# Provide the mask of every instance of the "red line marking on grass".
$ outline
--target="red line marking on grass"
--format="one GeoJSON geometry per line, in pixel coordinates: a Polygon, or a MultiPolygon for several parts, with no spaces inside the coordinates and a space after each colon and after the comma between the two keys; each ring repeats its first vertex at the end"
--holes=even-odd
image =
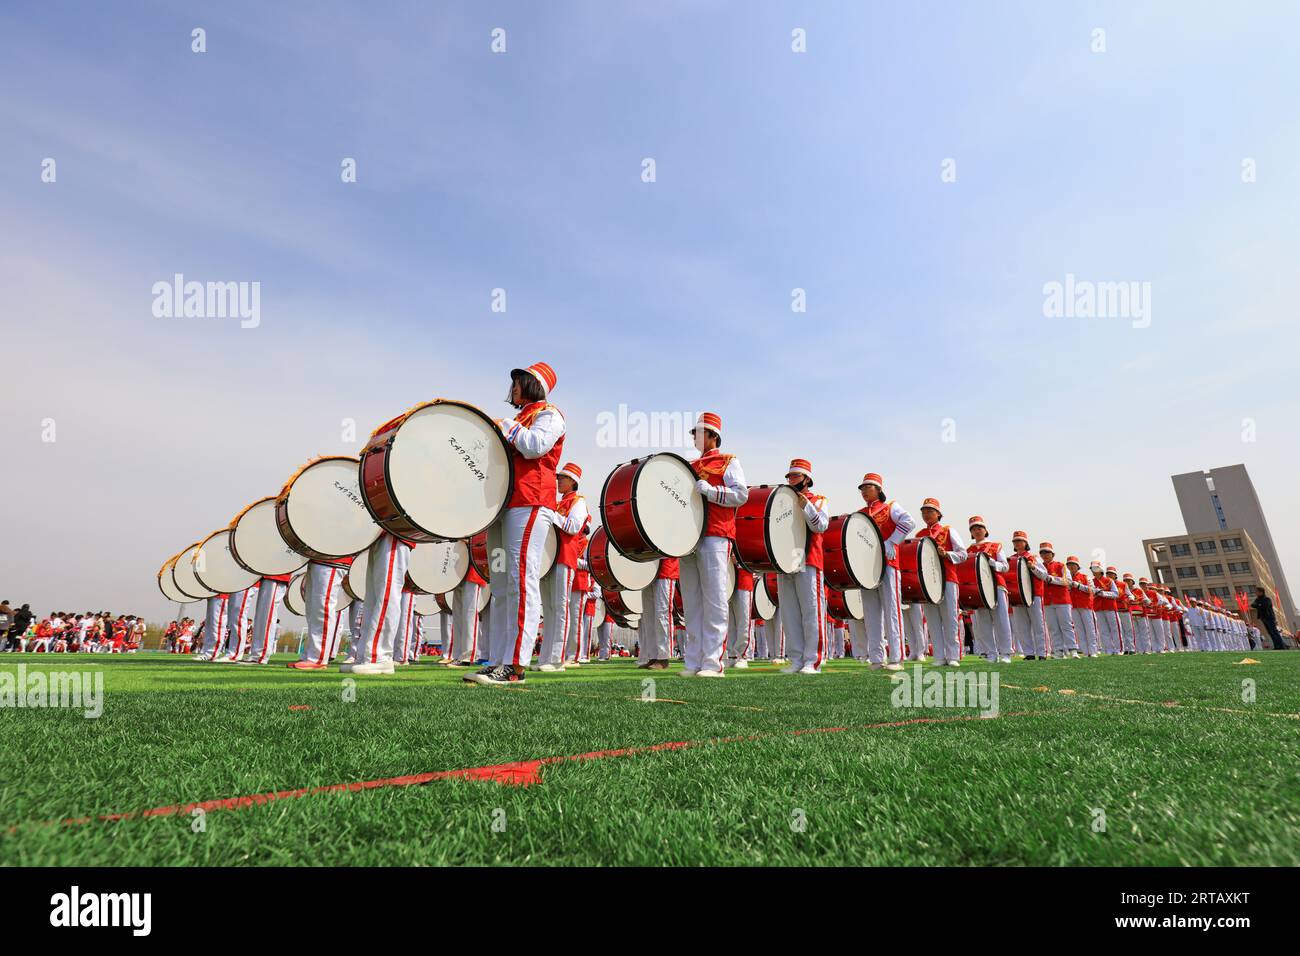
{"type": "Polygon", "coordinates": [[[305,705],[300,704],[296,705],[289,705],[288,708],[289,711],[303,711],[312,709],[310,705],[305,705]]]}
{"type": "Polygon", "coordinates": [[[11,835],[24,826],[77,826],[97,822],[116,822],[140,818],[163,817],[192,814],[196,810],[207,812],[244,809],[284,800],[318,795],[420,785],[436,781],[456,779],[494,782],[502,785],[525,786],[541,783],[541,769],[548,765],[570,762],[589,761],[689,749],[703,746],[747,742],[786,736],[835,733],[853,730],[889,729],[931,724],[947,724],[1008,717],[1043,716],[1042,712],[1009,712],[990,719],[975,715],[916,718],[852,726],[813,728],[687,741],[677,741],[641,746],[602,750],[475,767],[423,773],[363,781],[272,791],[256,794],[84,817],[10,825],[6,830],[11,835]]]}

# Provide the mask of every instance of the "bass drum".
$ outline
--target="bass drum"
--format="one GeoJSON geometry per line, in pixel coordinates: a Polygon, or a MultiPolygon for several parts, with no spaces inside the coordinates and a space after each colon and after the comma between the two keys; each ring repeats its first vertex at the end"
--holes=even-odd
{"type": "Polygon", "coordinates": [[[498,426],[482,411],[469,403],[439,399],[419,405],[376,429],[363,450],[360,463],[361,487],[367,509],[381,527],[399,537],[418,542],[469,538],[496,522],[505,510],[513,481],[513,456],[498,426]]]}
{"type": "Polygon", "coordinates": [[[412,590],[430,595],[451,591],[463,583],[469,568],[470,548],[464,540],[443,542],[428,542],[415,545],[410,554],[407,576],[407,584],[412,590]]]}
{"type": "Polygon", "coordinates": [[[231,531],[227,528],[213,533],[202,541],[192,557],[194,573],[200,584],[217,593],[238,593],[250,587],[260,581],[260,575],[245,569],[235,559],[230,546],[231,531]]]}
{"type": "Polygon", "coordinates": [[[172,571],[173,581],[178,591],[192,601],[203,600],[216,596],[218,592],[213,591],[206,587],[195,577],[193,565],[193,558],[201,542],[196,542],[180,553],[172,563],[172,571]]]}
{"type": "Polygon", "coordinates": [[[358,554],[348,568],[343,580],[343,590],[352,600],[364,602],[366,598],[369,554],[368,550],[358,554]]]}
{"type": "Polygon", "coordinates": [[[703,531],[708,505],[695,490],[696,477],[689,463],[677,454],[665,452],[638,459],[616,467],[607,478],[602,489],[599,506],[601,520],[618,550],[632,561],[652,561],[661,557],[679,558],[694,552],[703,531]]]}
{"type": "Polygon", "coordinates": [[[288,584],[283,602],[283,607],[291,613],[300,617],[306,617],[305,587],[307,575],[304,571],[293,577],[288,584]]]}
{"type": "Polygon", "coordinates": [[[434,594],[415,594],[413,597],[412,607],[415,614],[423,617],[438,614],[441,610],[434,594]]]}
{"type": "Polygon", "coordinates": [[[644,611],[642,591],[623,591],[603,590],[602,597],[608,614],[618,617],[625,617],[629,615],[641,615],[644,611]]]}
{"type": "Polygon", "coordinates": [[[588,564],[594,577],[601,587],[613,591],[624,590],[639,591],[649,586],[658,574],[659,561],[633,561],[624,556],[611,542],[603,525],[592,534],[587,551],[588,564]]]}
{"type": "Polygon", "coordinates": [[[597,598],[595,602],[593,619],[592,624],[593,629],[598,628],[603,624],[606,618],[606,610],[604,600],[597,598]]]}
{"type": "Polygon", "coordinates": [[[767,622],[775,618],[777,611],[777,605],[774,596],[769,592],[766,575],[756,575],[751,606],[751,616],[753,620],[767,622]]]}
{"type": "Polygon", "coordinates": [[[1007,557],[1009,567],[1008,571],[1004,576],[1007,588],[1009,606],[1031,606],[1033,598],[1033,575],[1031,569],[1031,561],[1013,553],[1007,557]]]}
{"type": "Polygon", "coordinates": [[[750,488],[748,500],[736,510],[736,552],[741,563],[751,571],[793,573],[802,569],[808,538],[808,528],[803,516],[802,496],[788,484],[762,485],[750,488]]]}
{"type": "Polygon", "coordinates": [[[901,543],[898,549],[901,591],[904,602],[936,604],[942,602],[945,578],[940,549],[931,537],[909,539],[901,543]]]}
{"type": "Polygon", "coordinates": [[[307,558],[288,546],[279,531],[276,516],[276,497],[270,496],[251,503],[231,521],[230,547],[232,556],[241,567],[260,576],[271,576],[293,574],[305,566],[307,558]]]}
{"type": "Polygon", "coordinates": [[[357,554],[367,549],[378,537],[381,531],[368,510],[361,494],[358,459],[344,456],[328,456],[311,461],[290,478],[276,499],[276,516],[278,529],[285,543],[296,552],[312,560],[327,561],[357,554]]]}
{"type": "Polygon", "coordinates": [[[968,610],[994,609],[997,600],[996,579],[991,560],[985,552],[968,556],[966,561],[955,566],[959,588],[959,604],[961,608],[968,610]]]}
{"type": "Polygon", "coordinates": [[[842,590],[831,590],[827,599],[827,612],[830,617],[840,621],[862,621],[865,615],[863,590],[856,588],[842,590]]]}
{"type": "Polygon", "coordinates": [[[159,589],[167,600],[180,604],[191,603],[194,599],[180,591],[177,587],[173,575],[173,566],[179,554],[165,561],[158,573],[158,581],[159,589]]]}
{"type": "Polygon", "coordinates": [[[878,586],[884,571],[884,544],[878,525],[863,511],[832,517],[824,537],[824,571],[826,583],[833,589],[873,589],[878,586]]]}

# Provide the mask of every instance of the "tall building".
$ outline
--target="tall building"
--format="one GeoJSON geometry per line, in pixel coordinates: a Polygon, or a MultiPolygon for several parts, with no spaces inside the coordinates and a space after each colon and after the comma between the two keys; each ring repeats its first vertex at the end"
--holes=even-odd
{"type": "Polygon", "coordinates": [[[1191,536],[1216,535],[1235,529],[1245,530],[1269,569],[1282,605],[1278,614],[1292,621],[1297,620],[1297,611],[1258,497],[1244,465],[1239,464],[1203,472],[1194,472],[1176,475],[1172,479],[1186,530],[1191,536]]]}
{"type": "MultiPolygon", "coordinates": [[[[1239,527],[1205,533],[1144,539],[1143,546],[1151,579],[1169,587],[1177,597],[1210,600],[1218,596],[1227,610],[1238,610],[1235,594],[1244,592],[1249,603],[1255,599],[1255,587],[1262,586],[1271,597],[1280,590],[1270,566],[1248,532],[1239,527]]],[[[1285,607],[1276,607],[1278,625],[1286,634],[1294,633],[1295,619],[1285,607]]]]}

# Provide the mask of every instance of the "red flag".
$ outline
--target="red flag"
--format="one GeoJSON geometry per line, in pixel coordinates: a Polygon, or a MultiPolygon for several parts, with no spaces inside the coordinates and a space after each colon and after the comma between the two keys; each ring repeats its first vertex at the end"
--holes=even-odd
{"type": "Polygon", "coordinates": [[[1221,609],[1224,608],[1223,600],[1217,595],[1213,595],[1213,602],[1217,608],[1221,609]]]}
{"type": "Polygon", "coordinates": [[[1247,615],[1249,605],[1246,592],[1236,591],[1234,595],[1238,608],[1243,615],[1247,615]]]}

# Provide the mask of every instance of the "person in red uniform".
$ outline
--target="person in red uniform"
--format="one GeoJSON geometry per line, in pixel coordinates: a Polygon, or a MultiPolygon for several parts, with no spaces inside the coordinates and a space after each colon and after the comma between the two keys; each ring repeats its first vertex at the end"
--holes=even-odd
{"type": "Polygon", "coordinates": [[[753,637],[752,605],[754,586],[754,574],[736,563],[735,567],[736,581],[735,588],[731,598],[729,610],[727,666],[743,670],[748,667],[747,658],[753,637]]]}
{"type": "Polygon", "coordinates": [[[828,654],[828,643],[825,624],[823,535],[829,524],[830,516],[826,498],[813,492],[813,477],[810,461],[798,458],[791,461],[785,480],[803,497],[802,518],[807,526],[807,540],[802,567],[793,573],[778,573],[778,610],[786,636],[786,650],[790,663],[781,673],[815,675],[820,673],[822,665],[828,654]]]}
{"type": "Polygon", "coordinates": [[[585,498],[578,492],[582,471],[577,464],[567,463],[557,473],[558,501],[552,514],[557,539],[556,558],[553,568],[541,582],[543,602],[543,617],[547,624],[541,651],[533,670],[555,671],[563,669],[570,662],[577,667],[581,657],[577,622],[572,616],[575,609],[573,589],[581,555],[586,543],[585,533],[590,523],[590,515],[585,498]]]}
{"type": "Polygon", "coordinates": [[[922,502],[920,512],[925,525],[915,534],[916,538],[929,537],[934,540],[940,551],[943,564],[944,578],[943,600],[940,604],[923,606],[915,602],[909,607],[907,617],[909,640],[913,649],[910,659],[919,660],[924,657],[927,625],[937,625],[937,633],[930,633],[930,641],[934,643],[934,664],[942,666],[959,666],[962,646],[962,631],[960,625],[959,585],[956,574],[956,565],[965,561],[967,556],[966,546],[960,536],[949,526],[939,523],[942,517],[940,502],[931,496],[922,502]]]}
{"type": "Polygon", "coordinates": [[[525,369],[512,369],[508,402],[519,410],[513,420],[503,420],[498,423],[510,449],[513,467],[513,485],[501,523],[501,541],[505,556],[504,574],[492,573],[491,587],[498,600],[491,618],[496,637],[504,636],[502,662],[466,676],[465,681],[492,686],[522,684],[533,654],[533,646],[541,618],[540,566],[546,541],[546,525],[552,522],[557,496],[557,471],[564,443],[565,423],[562,413],[547,400],[558,379],[550,365],[539,361],[525,369]]]}
{"type": "Polygon", "coordinates": [[[639,658],[638,669],[665,670],[672,655],[672,637],[673,609],[679,598],[680,560],[675,558],[662,558],[655,579],[642,592],[643,613],[638,628],[639,658]]]}
{"type": "Polygon", "coordinates": [[[884,571],[877,588],[863,590],[864,620],[849,624],[855,659],[868,661],[872,669],[901,670],[904,631],[898,547],[915,528],[915,519],[894,501],[887,499],[883,491],[883,479],[879,473],[867,472],[858,487],[865,504],[861,511],[871,517],[879,529],[884,545],[884,571]]]}
{"type": "Polygon", "coordinates": [[[1122,630],[1118,608],[1119,590],[1111,575],[1104,570],[1100,562],[1095,561],[1089,566],[1093,576],[1092,583],[1095,589],[1093,600],[1093,607],[1101,650],[1106,655],[1122,654],[1122,630]]]}
{"type": "Polygon", "coordinates": [[[1066,658],[1079,656],[1071,605],[1069,572],[1064,563],[1055,560],[1054,547],[1051,542],[1045,541],[1038,546],[1042,569],[1045,574],[1043,610],[1049,637],[1049,654],[1066,658]]]}
{"type": "Polygon", "coordinates": [[[1094,611],[1094,588],[1088,575],[1083,572],[1080,560],[1077,556],[1069,555],[1065,561],[1071,584],[1070,597],[1072,610],[1080,645],[1080,652],[1083,656],[1092,657],[1098,656],[1099,639],[1094,611]]]}
{"type": "Polygon", "coordinates": [[[1009,567],[1000,542],[990,540],[983,516],[976,515],[969,518],[968,527],[973,540],[968,549],[968,554],[987,553],[995,575],[997,600],[995,608],[975,610],[971,617],[976,650],[991,661],[1010,663],[1013,650],[1007,584],[1005,574],[1009,567]]]}
{"type": "Polygon", "coordinates": [[[1014,531],[1012,537],[1013,555],[1019,559],[1028,562],[1032,573],[1032,595],[1030,607],[1017,607],[1011,621],[1015,641],[1026,660],[1043,659],[1047,656],[1046,626],[1043,611],[1044,579],[1046,575],[1036,557],[1029,549],[1027,531],[1014,531]]]}

